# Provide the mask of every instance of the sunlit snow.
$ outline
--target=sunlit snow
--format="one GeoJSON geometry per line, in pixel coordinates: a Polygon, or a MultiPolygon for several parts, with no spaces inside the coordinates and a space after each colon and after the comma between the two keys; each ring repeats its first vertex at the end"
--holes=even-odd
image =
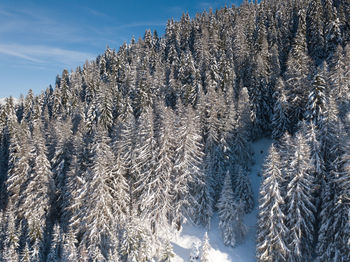
{"type": "MultiPolygon", "coordinates": [[[[261,178],[258,174],[261,174],[261,170],[269,149],[273,140],[264,138],[257,141],[252,145],[254,154],[254,159],[255,163],[252,167],[249,176],[251,179],[255,202],[255,207],[253,211],[245,217],[244,221],[247,226],[249,231],[244,243],[234,248],[228,247],[224,245],[218,225],[219,223],[218,216],[215,214],[212,220],[211,227],[208,232],[211,247],[210,256],[212,262],[251,262],[256,261],[255,256],[255,249],[256,245],[255,241],[257,217],[258,213],[257,207],[259,187],[261,178]]],[[[185,262],[189,261],[192,244],[203,240],[203,237],[206,230],[204,227],[194,225],[188,222],[184,227],[180,235],[173,237],[172,241],[173,249],[176,255],[174,262],[185,262]]]]}

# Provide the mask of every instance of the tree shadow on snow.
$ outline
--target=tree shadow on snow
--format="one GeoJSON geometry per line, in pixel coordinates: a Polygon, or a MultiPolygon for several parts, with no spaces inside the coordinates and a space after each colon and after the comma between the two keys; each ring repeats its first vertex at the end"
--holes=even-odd
{"type": "Polygon", "coordinates": [[[185,261],[189,261],[190,254],[190,250],[182,247],[173,242],[170,243],[172,244],[174,253],[185,261]]]}

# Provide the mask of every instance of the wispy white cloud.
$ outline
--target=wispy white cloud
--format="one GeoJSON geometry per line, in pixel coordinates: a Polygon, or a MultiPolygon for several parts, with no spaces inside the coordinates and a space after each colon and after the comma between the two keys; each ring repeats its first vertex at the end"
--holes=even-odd
{"type": "Polygon", "coordinates": [[[2,54],[15,57],[24,59],[32,62],[36,62],[40,63],[43,62],[33,57],[26,55],[24,52],[20,51],[14,49],[13,46],[1,45],[0,46],[0,54],[2,54]]]}
{"type": "Polygon", "coordinates": [[[68,66],[72,66],[77,65],[83,62],[87,59],[93,59],[94,55],[84,52],[70,50],[48,46],[39,45],[27,46],[29,45],[11,44],[0,44],[0,54],[20,58],[34,63],[45,64],[54,62],[63,65],[68,66]]]}
{"type": "Polygon", "coordinates": [[[5,9],[0,7],[0,14],[6,13],[8,17],[0,17],[0,21],[1,25],[0,30],[0,36],[2,39],[6,39],[8,34],[12,35],[17,34],[18,38],[22,38],[26,37],[31,40],[52,42],[57,41],[68,43],[81,42],[89,40],[85,33],[87,32],[83,30],[84,26],[76,23],[72,23],[65,20],[61,20],[57,17],[50,15],[50,10],[43,10],[39,8],[31,9],[32,8],[21,9],[19,8],[15,10],[5,9]]]}
{"type": "Polygon", "coordinates": [[[86,50],[97,50],[101,51],[105,48],[107,44],[113,45],[114,44],[116,48],[125,41],[128,41],[131,37],[129,32],[136,28],[149,28],[167,25],[165,21],[141,21],[130,23],[121,23],[111,16],[102,12],[87,8],[80,8],[79,11],[88,14],[84,17],[94,17],[108,22],[98,23],[97,25],[89,23],[84,23],[71,17],[65,20],[61,13],[55,13],[51,10],[31,5],[21,8],[14,9],[9,7],[5,8],[0,3],[0,56],[12,57],[11,66],[15,66],[15,62],[22,66],[30,66],[33,68],[56,64],[62,65],[70,68],[74,68],[78,65],[83,63],[87,59],[94,59],[97,54],[93,54],[79,50],[75,51],[77,46],[86,50]]]}
{"type": "Polygon", "coordinates": [[[85,10],[87,10],[87,12],[97,17],[110,20],[114,20],[114,18],[104,13],[91,8],[86,7],[85,10]]]}

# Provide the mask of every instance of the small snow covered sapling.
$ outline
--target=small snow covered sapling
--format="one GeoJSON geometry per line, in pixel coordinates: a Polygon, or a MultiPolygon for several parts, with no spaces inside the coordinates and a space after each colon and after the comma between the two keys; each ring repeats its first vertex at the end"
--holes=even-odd
{"type": "Polygon", "coordinates": [[[211,248],[210,243],[209,245],[209,240],[207,232],[205,232],[204,238],[203,240],[202,251],[200,259],[200,262],[207,262],[211,261],[209,259],[209,251],[211,248]]]}
{"type": "Polygon", "coordinates": [[[30,252],[28,247],[28,243],[27,242],[23,251],[22,250],[22,255],[21,262],[30,262],[30,252]]]}
{"type": "Polygon", "coordinates": [[[173,257],[175,256],[175,255],[173,251],[172,245],[171,245],[169,240],[167,240],[164,247],[162,254],[162,256],[160,262],[171,262],[173,257]]]}
{"type": "Polygon", "coordinates": [[[200,254],[200,244],[202,243],[198,242],[194,242],[192,245],[192,247],[190,255],[190,262],[199,262],[200,254]]]}

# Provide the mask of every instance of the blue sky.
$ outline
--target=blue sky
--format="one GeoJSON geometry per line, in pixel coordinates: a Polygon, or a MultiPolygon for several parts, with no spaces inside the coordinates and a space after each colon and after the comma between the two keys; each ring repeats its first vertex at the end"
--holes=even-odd
{"type": "Polygon", "coordinates": [[[86,59],[91,60],[104,51],[107,45],[117,50],[124,41],[129,42],[133,35],[136,39],[142,37],[146,29],[157,30],[159,35],[163,35],[166,23],[169,18],[180,19],[182,12],[188,12],[192,18],[196,13],[211,8],[216,9],[226,5],[239,4],[242,0],[219,0],[215,1],[197,0],[165,1],[139,0],[120,1],[116,0],[112,1],[100,0],[70,0],[38,0],[34,1],[18,0],[5,0],[0,2],[0,98],[11,96],[18,97],[31,89],[38,94],[48,86],[54,83],[56,75],[61,73],[64,68],[71,70],[84,63],[86,59]]]}

